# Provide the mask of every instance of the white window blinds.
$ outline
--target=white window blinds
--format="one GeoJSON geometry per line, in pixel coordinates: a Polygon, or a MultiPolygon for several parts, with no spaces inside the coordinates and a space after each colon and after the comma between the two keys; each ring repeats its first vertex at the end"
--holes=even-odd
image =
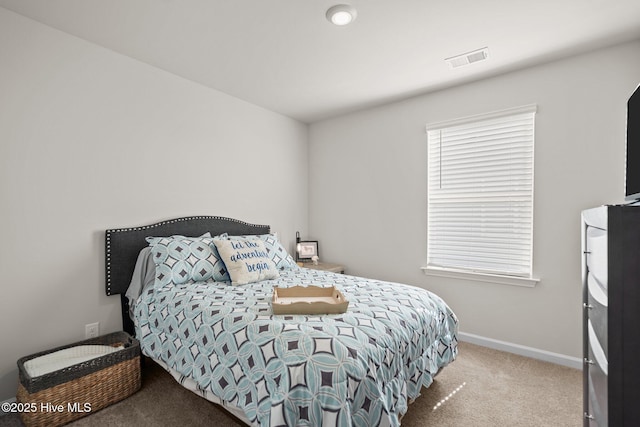
{"type": "Polygon", "coordinates": [[[428,188],[427,267],[459,270],[491,274],[531,277],[532,263],[534,125],[535,105],[512,110],[427,126],[428,142],[428,188]]]}

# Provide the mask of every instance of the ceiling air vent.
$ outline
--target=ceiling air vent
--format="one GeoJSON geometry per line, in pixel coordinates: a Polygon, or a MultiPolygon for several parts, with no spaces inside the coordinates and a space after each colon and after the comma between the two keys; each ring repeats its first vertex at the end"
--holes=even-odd
{"type": "Polygon", "coordinates": [[[488,55],[488,47],[483,48],[479,49],[459,55],[445,59],[451,66],[451,67],[455,68],[477,62],[487,59],[488,55]]]}

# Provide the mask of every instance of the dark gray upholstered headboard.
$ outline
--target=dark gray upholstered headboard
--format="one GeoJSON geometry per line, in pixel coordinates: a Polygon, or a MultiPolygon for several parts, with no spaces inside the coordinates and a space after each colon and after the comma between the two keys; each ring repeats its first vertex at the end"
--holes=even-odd
{"type": "Polygon", "coordinates": [[[149,244],[145,240],[147,236],[161,237],[175,235],[182,235],[192,237],[199,236],[207,232],[214,236],[225,232],[231,235],[252,235],[269,233],[271,228],[267,225],[256,225],[229,218],[213,216],[193,216],[168,220],[153,224],[144,226],[106,230],[105,243],[105,263],[106,291],[107,295],[121,294],[123,325],[124,330],[134,335],[133,324],[128,313],[128,301],[124,295],[130,283],[139,252],[149,244]]]}

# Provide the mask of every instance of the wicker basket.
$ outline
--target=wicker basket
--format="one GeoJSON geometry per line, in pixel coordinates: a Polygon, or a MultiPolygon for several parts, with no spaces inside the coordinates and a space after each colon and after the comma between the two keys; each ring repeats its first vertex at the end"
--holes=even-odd
{"type": "Polygon", "coordinates": [[[22,404],[24,410],[19,413],[25,426],[60,426],[82,417],[128,397],[139,389],[141,385],[140,360],[140,347],[138,341],[125,332],[116,332],[31,355],[18,360],[19,382],[17,393],[17,402],[22,404]],[[30,377],[24,366],[26,361],[57,351],[81,345],[97,345],[124,346],[123,349],[37,377],[30,377]]]}

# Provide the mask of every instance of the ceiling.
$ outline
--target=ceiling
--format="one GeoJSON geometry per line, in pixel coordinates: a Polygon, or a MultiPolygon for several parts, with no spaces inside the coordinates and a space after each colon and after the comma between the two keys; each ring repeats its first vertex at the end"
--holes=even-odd
{"type": "Polygon", "coordinates": [[[640,38],[640,0],[251,0],[0,0],[1,6],[50,26],[201,84],[307,123],[363,108],[427,92],[596,48],[640,38]],[[358,18],[350,26],[338,27],[326,21],[325,12],[331,6],[342,2],[352,4],[358,11],[358,18]],[[443,59],[487,46],[489,59],[464,67],[452,69],[443,59]]]}

